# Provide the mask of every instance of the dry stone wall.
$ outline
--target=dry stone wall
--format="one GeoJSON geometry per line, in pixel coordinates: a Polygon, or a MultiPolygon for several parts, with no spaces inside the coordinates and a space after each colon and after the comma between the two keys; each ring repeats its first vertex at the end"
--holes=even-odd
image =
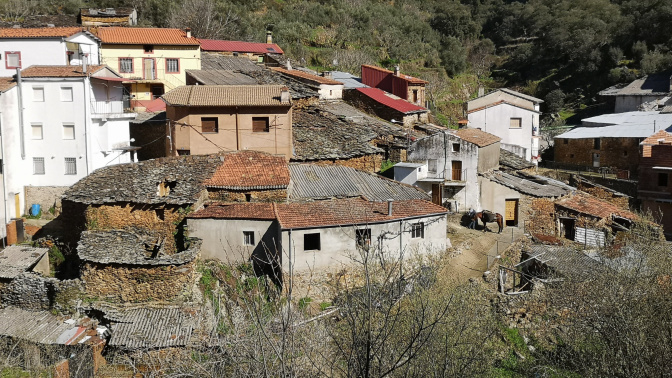
{"type": "Polygon", "coordinates": [[[286,201],[287,197],[287,190],[283,189],[275,190],[262,190],[240,191],[232,191],[228,190],[212,188],[208,190],[209,199],[219,201],[232,202],[268,202],[286,201]],[[249,195],[250,199],[249,201],[247,199],[247,195],[249,195]]]}
{"type": "Polygon", "coordinates": [[[83,294],[83,287],[81,281],[77,279],[73,280],[59,280],[55,278],[43,277],[35,273],[27,272],[17,277],[10,282],[0,287],[0,304],[4,306],[14,306],[32,310],[55,309],[65,313],[72,312],[83,294]]]}
{"type": "Polygon", "coordinates": [[[187,288],[194,278],[194,262],[178,266],[147,267],[97,264],[93,263],[84,263],[81,272],[81,277],[84,282],[87,295],[103,300],[130,302],[161,301],[167,301],[175,299],[187,288]]]}
{"type": "Polygon", "coordinates": [[[52,206],[55,210],[55,215],[57,215],[61,208],[61,198],[63,194],[68,188],[67,186],[25,186],[25,204],[26,208],[23,213],[27,214],[32,204],[39,204],[43,213],[47,213],[52,206]]]}
{"type": "Polygon", "coordinates": [[[372,173],[379,172],[380,170],[383,159],[383,154],[371,154],[348,159],[340,159],[311,161],[311,163],[322,165],[338,165],[352,168],[372,173]]]}

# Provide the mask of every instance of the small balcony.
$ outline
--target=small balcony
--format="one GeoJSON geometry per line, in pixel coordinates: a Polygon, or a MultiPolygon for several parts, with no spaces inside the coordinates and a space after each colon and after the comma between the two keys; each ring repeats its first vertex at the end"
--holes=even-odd
{"type": "Polygon", "coordinates": [[[444,176],[443,172],[428,172],[427,177],[419,180],[417,180],[421,182],[434,183],[434,184],[439,183],[445,186],[466,186],[467,169],[447,169],[444,176]]]}
{"type": "Polygon", "coordinates": [[[127,118],[132,117],[133,112],[125,106],[123,101],[91,101],[91,112],[94,117],[117,118],[127,118]]]}

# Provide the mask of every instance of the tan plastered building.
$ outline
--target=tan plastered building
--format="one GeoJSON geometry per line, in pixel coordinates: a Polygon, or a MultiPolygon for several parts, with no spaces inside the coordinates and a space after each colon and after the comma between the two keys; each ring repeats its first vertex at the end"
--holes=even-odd
{"type": "Polygon", "coordinates": [[[181,86],[167,93],[162,97],[167,104],[166,113],[169,123],[171,141],[168,152],[169,156],[210,154],[222,151],[255,150],[285,156],[288,161],[292,155],[292,123],[291,100],[288,89],[279,85],[252,85],[248,86],[181,86]]]}

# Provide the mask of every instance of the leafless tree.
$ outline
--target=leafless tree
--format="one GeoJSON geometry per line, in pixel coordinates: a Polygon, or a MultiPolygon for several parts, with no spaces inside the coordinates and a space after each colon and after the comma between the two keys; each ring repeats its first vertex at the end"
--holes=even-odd
{"type": "Polygon", "coordinates": [[[7,21],[16,22],[22,21],[25,17],[31,14],[33,7],[31,1],[21,0],[5,0],[1,3],[2,5],[3,16],[2,18],[7,21]]]}
{"type": "Polygon", "coordinates": [[[239,29],[237,23],[240,19],[238,15],[231,9],[224,9],[220,8],[215,0],[185,0],[177,11],[172,14],[169,23],[171,27],[182,28],[190,27],[192,30],[193,35],[200,38],[231,38],[239,35],[239,29]]]}

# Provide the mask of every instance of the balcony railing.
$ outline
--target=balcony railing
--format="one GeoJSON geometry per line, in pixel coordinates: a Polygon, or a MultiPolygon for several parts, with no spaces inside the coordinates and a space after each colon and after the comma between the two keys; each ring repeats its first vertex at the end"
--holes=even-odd
{"type": "Polygon", "coordinates": [[[123,101],[91,101],[91,112],[95,114],[114,114],[128,113],[132,112],[123,106],[123,101]]]}
{"type": "Polygon", "coordinates": [[[444,172],[428,172],[427,178],[434,179],[443,179],[446,181],[466,181],[467,169],[448,169],[444,172]]]}

